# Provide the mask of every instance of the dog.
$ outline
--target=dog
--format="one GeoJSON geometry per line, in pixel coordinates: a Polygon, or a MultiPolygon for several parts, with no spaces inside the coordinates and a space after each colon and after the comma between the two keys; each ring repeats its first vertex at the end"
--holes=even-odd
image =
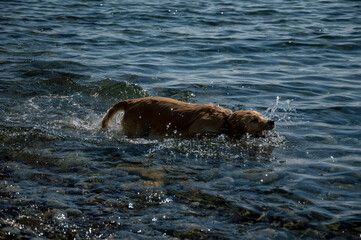
{"type": "Polygon", "coordinates": [[[102,119],[102,128],[106,128],[114,115],[119,111],[124,111],[124,115],[121,124],[125,135],[130,138],[139,137],[144,137],[152,135],[163,136],[183,137],[210,136],[225,134],[232,138],[239,138],[248,133],[256,137],[262,136],[265,131],[274,129],[275,125],[274,121],[266,119],[258,112],[251,110],[242,110],[234,112],[230,110],[211,104],[193,104],[184,102],[169,98],[159,97],[146,97],[142,98],[121,101],[110,108],[102,119]]]}

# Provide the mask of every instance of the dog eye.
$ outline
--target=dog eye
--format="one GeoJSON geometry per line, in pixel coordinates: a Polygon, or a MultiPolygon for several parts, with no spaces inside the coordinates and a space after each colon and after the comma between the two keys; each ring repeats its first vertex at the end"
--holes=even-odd
{"type": "Polygon", "coordinates": [[[258,123],[260,121],[256,118],[255,118],[250,121],[253,123],[258,123]]]}

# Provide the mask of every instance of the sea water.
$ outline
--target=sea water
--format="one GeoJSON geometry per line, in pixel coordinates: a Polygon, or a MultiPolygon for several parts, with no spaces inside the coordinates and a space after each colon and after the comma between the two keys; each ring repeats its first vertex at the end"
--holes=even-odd
{"type": "Polygon", "coordinates": [[[210,1],[53,1],[22,0],[0,2],[0,238],[107,239],[346,239],[361,239],[361,116],[361,3],[357,1],[236,1],[232,0],[210,1]],[[121,100],[145,96],[163,96],[193,103],[211,103],[234,110],[254,109],[275,121],[277,127],[264,138],[246,136],[239,140],[232,140],[222,135],[215,138],[131,138],[123,137],[120,124],[122,115],[117,115],[107,130],[100,130],[100,122],[109,107],[121,100]]]}

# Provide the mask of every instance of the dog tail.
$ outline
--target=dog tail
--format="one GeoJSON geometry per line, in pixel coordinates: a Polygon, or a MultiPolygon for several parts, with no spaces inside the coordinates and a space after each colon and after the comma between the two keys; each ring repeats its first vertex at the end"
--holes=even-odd
{"type": "Polygon", "coordinates": [[[109,124],[109,123],[115,114],[119,111],[124,111],[127,104],[127,102],[125,101],[123,101],[116,104],[110,108],[109,109],[105,115],[102,120],[102,128],[106,128],[109,124]]]}

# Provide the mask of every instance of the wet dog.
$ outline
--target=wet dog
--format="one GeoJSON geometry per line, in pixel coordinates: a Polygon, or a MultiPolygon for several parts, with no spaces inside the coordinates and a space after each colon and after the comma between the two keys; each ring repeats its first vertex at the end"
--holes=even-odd
{"type": "Polygon", "coordinates": [[[212,104],[192,104],[168,98],[158,97],[147,97],[143,98],[121,101],[110,108],[102,120],[102,128],[106,128],[114,115],[119,111],[124,111],[122,122],[124,134],[129,137],[144,137],[149,135],[191,137],[197,136],[225,134],[232,138],[239,138],[243,135],[248,133],[257,137],[262,136],[264,131],[271,130],[275,127],[274,121],[266,119],[258,112],[251,110],[243,110],[234,112],[212,104]]]}

